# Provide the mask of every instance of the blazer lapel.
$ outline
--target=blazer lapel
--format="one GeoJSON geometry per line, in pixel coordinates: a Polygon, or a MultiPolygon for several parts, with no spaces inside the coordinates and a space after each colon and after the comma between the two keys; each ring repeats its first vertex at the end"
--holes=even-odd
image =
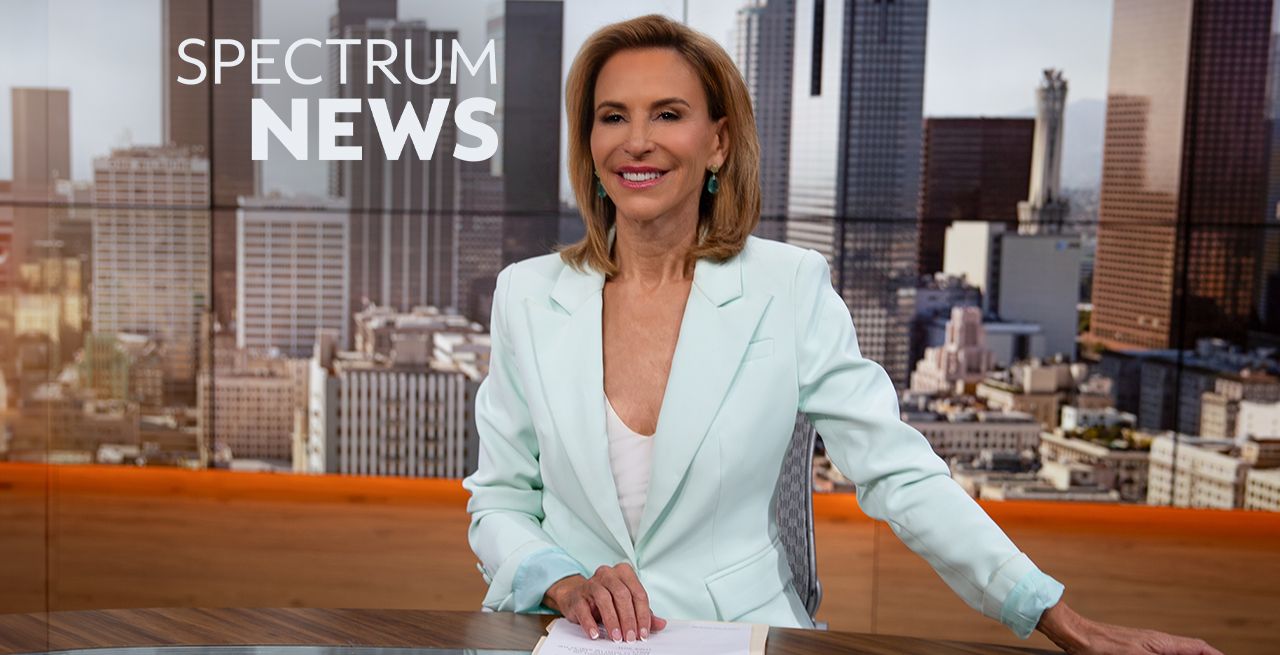
{"type": "Polygon", "coordinates": [[[562,268],[551,295],[552,302],[544,306],[531,299],[526,299],[526,313],[535,348],[534,356],[555,431],[562,442],[573,469],[602,523],[631,561],[635,559],[634,547],[618,502],[609,458],[604,409],[602,341],[601,323],[603,275],[591,269],[581,273],[567,265],[562,268]]]}
{"type": "Polygon", "coordinates": [[[659,417],[648,497],[638,529],[636,544],[640,548],[654,526],[665,513],[719,411],[752,337],[772,297],[767,295],[743,296],[740,255],[722,263],[699,259],[695,267],[694,284],[684,314],[659,417]]]}

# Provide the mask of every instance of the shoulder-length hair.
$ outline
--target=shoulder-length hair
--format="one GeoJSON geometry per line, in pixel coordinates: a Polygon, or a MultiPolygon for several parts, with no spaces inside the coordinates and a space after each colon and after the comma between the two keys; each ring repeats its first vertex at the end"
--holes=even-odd
{"type": "Polygon", "coordinates": [[[566,107],[568,122],[568,175],[587,230],[583,240],[560,248],[562,260],[580,270],[587,265],[610,277],[619,271],[611,255],[608,234],[616,219],[616,208],[610,197],[600,198],[595,191],[595,169],[590,146],[594,117],[594,98],[597,76],[610,57],[624,49],[669,48],[682,55],[699,78],[708,99],[708,109],[712,122],[727,116],[724,128],[728,136],[727,158],[717,174],[720,189],[713,195],[707,192],[704,184],[699,204],[698,241],[685,262],[690,269],[700,257],[722,262],[740,253],[760,218],[759,148],[750,95],[739,71],[725,50],[706,35],[661,15],[648,15],[606,26],[587,39],[573,62],[566,84],[566,107]]]}

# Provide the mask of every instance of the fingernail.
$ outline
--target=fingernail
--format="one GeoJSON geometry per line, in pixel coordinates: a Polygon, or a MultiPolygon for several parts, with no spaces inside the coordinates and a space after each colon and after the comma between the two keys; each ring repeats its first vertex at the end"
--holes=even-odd
{"type": "Polygon", "coordinates": [[[591,629],[590,632],[590,636],[592,640],[598,639],[599,635],[598,631],[595,629],[591,629]]]}
{"type": "Polygon", "coordinates": [[[621,643],[622,639],[622,635],[620,629],[614,629],[612,632],[612,640],[616,643],[621,643]]]}
{"type": "Polygon", "coordinates": [[[646,628],[640,628],[640,637],[641,641],[647,641],[647,637],[649,634],[649,630],[646,628]]]}
{"type": "Polygon", "coordinates": [[[630,630],[626,634],[625,640],[628,642],[634,642],[636,638],[635,632],[630,630]]]}

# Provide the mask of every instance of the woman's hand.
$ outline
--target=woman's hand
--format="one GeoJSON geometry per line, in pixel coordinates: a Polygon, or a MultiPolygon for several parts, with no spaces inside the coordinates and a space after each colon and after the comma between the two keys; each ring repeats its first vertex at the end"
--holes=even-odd
{"type": "Polygon", "coordinates": [[[599,638],[598,626],[601,622],[614,642],[625,641],[646,640],[651,631],[657,632],[666,626],[666,620],[653,615],[649,606],[648,596],[631,566],[625,562],[614,566],[600,566],[589,580],[577,575],[561,579],[552,585],[545,594],[544,604],[558,611],[571,622],[579,624],[591,639],[599,638]]]}
{"type": "Polygon", "coordinates": [[[1044,612],[1036,628],[1070,655],[1224,655],[1202,640],[1172,635],[1153,630],[1133,628],[1091,621],[1074,612],[1064,602],[1060,601],[1044,612]]]}

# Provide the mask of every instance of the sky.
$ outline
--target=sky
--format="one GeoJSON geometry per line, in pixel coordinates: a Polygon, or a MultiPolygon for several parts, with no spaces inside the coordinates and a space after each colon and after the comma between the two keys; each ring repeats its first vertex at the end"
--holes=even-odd
{"type": "MultiPolygon", "coordinates": [[[[92,179],[92,159],[122,145],[159,143],[161,126],[160,0],[0,0],[0,180],[12,175],[11,99],[8,89],[15,86],[47,86],[71,89],[73,154],[72,177],[78,180],[92,179]]],[[[1070,85],[1070,101],[1105,99],[1112,0],[932,0],[930,7],[924,106],[926,116],[1029,115],[1042,68],[1063,68],[1070,85]]],[[[730,47],[736,11],[745,0],[687,0],[639,0],[613,2],[566,0],[562,74],[585,37],[603,24],[646,13],[664,13],[680,19],[687,9],[689,24],[730,47]]],[[[288,43],[305,36],[323,38],[336,0],[260,0],[262,36],[288,43]]],[[[399,0],[400,19],[426,18],[428,24],[457,28],[468,53],[481,51],[489,2],[454,2],[446,0],[399,0]]],[[[263,170],[264,191],[277,190],[287,194],[322,194],[328,162],[272,163],[263,170]]],[[[285,84],[261,89],[270,104],[283,109],[291,97],[323,98],[327,84],[307,87],[285,84]]],[[[465,79],[459,97],[483,93],[465,79]]]]}

